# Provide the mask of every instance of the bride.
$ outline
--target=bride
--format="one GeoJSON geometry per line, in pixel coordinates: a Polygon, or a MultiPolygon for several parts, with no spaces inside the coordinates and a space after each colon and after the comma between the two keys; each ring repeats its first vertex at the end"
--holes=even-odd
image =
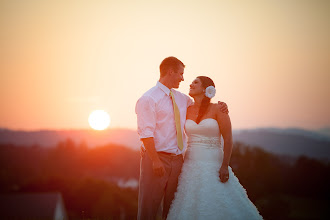
{"type": "Polygon", "coordinates": [[[215,87],[214,83],[209,77],[203,76],[199,76],[194,80],[190,86],[189,94],[194,100],[194,104],[187,109],[187,118],[185,126],[185,130],[188,137],[188,147],[186,152],[181,174],[179,178],[179,184],[167,218],[169,220],[176,219],[180,220],[191,219],[250,219],[262,219],[257,209],[249,199],[244,188],[240,184],[229,165],[232,149],[232,135],[231,122],[228,114],[221,112],[216,104],[210,103],[210,99],[215,96],[215,87]],[[225,143],[221,144],[221,134],[225,143]]]}

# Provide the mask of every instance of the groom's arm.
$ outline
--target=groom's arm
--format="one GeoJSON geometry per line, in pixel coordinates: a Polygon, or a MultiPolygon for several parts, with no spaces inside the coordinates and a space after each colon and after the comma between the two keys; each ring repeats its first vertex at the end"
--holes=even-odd
{"type": "Polygon", "coordinates": [[[154,138],[152,137],[148,138],[143,138],[141,139],[149,157],[151,159],[153,168],[153,172],[158,176],[163,176],[165,173],[165,169],[163,164],[159,158],[159,157],[155,148],[154,138]]]}
{"type": "MultiPolygon", "coordinates": [[[[218,106],[217,104],[218,110],[220,110],[222,113],[229,114],[229,112],[227,104],[224,102],[218,101],[218,106]]],[[[187,107],[188,107],[193,104],[193,101],[189,96],[185,95],[187,100],[187,107]]]]}
{"type": "Polygon", "coordinates": [[[162,176],[165,174],[165,169],[163,164],[160,160],[155,147],[154,136],[156,124],[155,103],[150,97],[142,96],[138,101],[136,105],[136,110],[138,126],[138,131],[141,140],[148,155],[152,162],[152,168],[155,175],[162,176]]]}

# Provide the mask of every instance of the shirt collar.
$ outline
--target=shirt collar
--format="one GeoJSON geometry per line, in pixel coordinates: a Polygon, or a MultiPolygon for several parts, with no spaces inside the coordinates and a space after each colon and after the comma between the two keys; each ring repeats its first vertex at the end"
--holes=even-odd
{"type": "Polygon", "coordinates": [[[158,81],[157,82],[156,86],[160,88],[163,92],[169,96],[170,90],[170,89],[158,81]]]}

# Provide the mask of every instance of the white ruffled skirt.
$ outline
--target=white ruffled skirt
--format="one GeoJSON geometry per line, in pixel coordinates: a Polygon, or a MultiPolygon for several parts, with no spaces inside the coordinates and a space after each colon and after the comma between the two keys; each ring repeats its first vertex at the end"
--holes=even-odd
{"type": "Polygon", "coordinates": [[[205,220],[218,219],[230,220],[263,219],[254,204],[249,199],[245,190],[239,182],[229,166],[229,180],[225,183],[220,182],[219,175],[219,171],[223,158],[223,151],[220,146],[216,147],[201,143],[191,143],[188,147],[182,169],[176,194],[171,206],[167,219],[172,220],[192,220],[196,219],[205,220]]]}

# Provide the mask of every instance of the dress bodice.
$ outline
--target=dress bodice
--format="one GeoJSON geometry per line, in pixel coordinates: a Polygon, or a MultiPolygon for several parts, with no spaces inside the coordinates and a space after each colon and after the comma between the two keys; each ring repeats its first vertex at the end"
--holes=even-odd
{"type": "Polygon", "coordinates": [[[219,147],[220,145],[220,138],[221,136],[218,123],[215,119],[211,118],[207,118],[203,120],[198,124],[194,121],[190,119],[186,119],[185,130],[188,137],[188,145],[192,146],[195,144],[199,144],[199,146],[214,147],[219,147]]]}
{"type": "Polygon", "coordinates": [[[240,183],[230,167],[228,167],[229,179],[225,184],[221,182],[219,176],[219,171],[223,161],[224,153],[220,141],[220,130],[216,119],[208,118],[203,120],[198,124],[192,120],[186,120],[185,126],[185,130],[188,137],[188,147],[185,155],[184,162],[180,176],[176,194],[171,206],[167,220],[174,220],[191,219],[200,220],[216,220],[220,219],[243,220],[247,219],[256,220],[261,220],[262,218],[254,205],[249,199],[245,190],[240,183]]]}

